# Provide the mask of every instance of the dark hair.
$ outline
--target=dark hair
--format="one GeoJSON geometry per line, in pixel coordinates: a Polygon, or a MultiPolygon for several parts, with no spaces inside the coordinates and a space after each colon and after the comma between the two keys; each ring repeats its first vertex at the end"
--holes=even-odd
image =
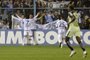
{"type": "Polygon", "coordinates": [[[69,6],[70,11],[71,10],[74,10],[74,6],[69,6]]]}
{"type": "Polygon", "coordinates": [[[57,19],[62,19],[63,17],[63,16],[59,14],[57,17],[57,19]]]}

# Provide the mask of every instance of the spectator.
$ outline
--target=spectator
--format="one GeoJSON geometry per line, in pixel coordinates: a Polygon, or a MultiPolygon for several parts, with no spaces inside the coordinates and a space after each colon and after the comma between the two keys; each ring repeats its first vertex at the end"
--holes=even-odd
{"type": "Polygon", "coordinates": [[[42,7],[45,8],[47,7],[47,2],[46,1],[42,1],[42,7]]]}
{"type": "MultiPolygon", "coordinates": [[[[68,12],[67,9],[60,9],[58,7],[58,13],[55,8],[55,12],[51,12],[50,11],[54,9],[52,8],[53,6],[53,1],[55,3],[59,2],[57,3],[64,3],[62,4],[66,3],[66,5],[62,5],[64,6],[61,8],[67,8],[67,2],[69,2],[68,6],[69,4],[69,6],[72,5],[76,7],[80,7],[83,8],[84,7],[90,7],[90,6],[89,6],[90,2],[89,0],[36,0],[36,10],[37,8],[36,13],[39,13],[37,12],[42,11],[41,17],[42,19],[40,21],[41,24],[44,24],[46,21],[46,23],[51,22],[55,20],[57,20],[58,16],[58,15],[62,15],[63,16],[65,20],[67,20],[67,16],[68,12]],[[42,12],[45,10],[50,12],[46,12],[42,12]],[[38,9],[41,8],[43,9],[38,9]],[[48,10],[47,8],[48,6],[48,10]]],[[[26,18],[29,18],[29,15],[32,14],[33,16],[33,10],[34,12],[33,8],[33,4],[34,6],[33,1],[34,0],[0,0],[0,8],[6,8],[4,9],[0,9],[0,16],[1,20],[6,20],[6,19],[10,20],[9,23],[10,21],[10,25],[11,23],[10,17],[13,11],[14,15],[15,13],[19,15],[20,17],[21,15],[21,13],[25,15],[26,18]],[[14,8],[20,8],[15,10],[11,10],[14,8]],[[29,9],[21,9],[21,8],[31,8],[29,9]]],[[[87,15],[90,16],[90,9],[81,9],[83,10],[80,9],[78,15],[79,13],[80,18],[79,16],[79,23],[81,27],[82,28],[86,28],[90,27],[89,22],[90,18],[86,19],[83,18],[87,15]]]]}
{"type": "Polygon", "coordinates": [[[13,5],[13,1],[11,0],[9,1],[7,7],[8,5],[8,13],[12,14],[13,5]]]}
{"type": "MultiPolygon", "coordinates": [[[[29,8],[30,6],[27,0],[23,3],[23,8],[29,8]]],[[[28,18],[29,14],[29,9],[25,9],[25,17],[28,18]]]]}
{"type": "Polygon", "coordinates": [[[52,10],[53,4],[52,2],[55,2],[52,0],[48,0],[48,5],[49,11],[52,10]]]}
{"type": "Polygon", "coordinates": [[[54,21],[53,18],[54,20],[54,15],[53,17],[52,12],[47,12],[49,13],[46,13],[45,17],[46,23],[48,23],[54,21]]]}
{"type": "Polygon", "coordinates": [[[33,5],[33,0],[29,0],[30,6],[32,8],[34,4],[33,5]]]}
{"type": "Polygon", "coordinates": [[[85,29],[89,29],[90,27],[90,20],[89,16],[86,15],[85,18],[85,29]]]}
{"type": "Polygon", "coordinates": [[[9,24],[6,19],[5,21],[4,19],[2,29],[9,29],[9,24]]]}
{"type": "Polygon", "coordinates": [[[54,20],[57,20],[59,15],[61,14],[59,14],[60,12],[55,11],[54,14],[54,20]]]}
{"type": "MultiPolygon", "coordinates": [[[[1,9],[2,7],[2,2],[0,0],[0,7],[1,9]]],[[[0,9],[0,13],[3,11],[0,9]]]]}
{"type": "Polygon", "coordinates": [[[37,8],[42,8],[42,2],[39,0],[37,0],[36,4],[37,12],[41,11],[42,10],[37,8]]]}
{"type": "Polygon", "coordinates": [[[79,17],[78,22],[80,26],[81,29],[82,23],[82,18],[81,17],[82,11],[79,11],[78,14],[79,17]]]}
{"type": "Polygon", "coordinates": [[[82,7],[82,2],[83,1],[79,0],[77,2],[77,7],[82,7]]]}
{"type": "Polygon", "coordinates": [[[74,6],[74,2],[75,1],[71,0],[69,4],[67,5],[70,6],[74,6]]]}
{"type": "Polygon", "coordinates": [[[84,7],[90,7],[90,6],[89,3],[90,5],[90,0],[83,0],[82,3],[84,7]]]}

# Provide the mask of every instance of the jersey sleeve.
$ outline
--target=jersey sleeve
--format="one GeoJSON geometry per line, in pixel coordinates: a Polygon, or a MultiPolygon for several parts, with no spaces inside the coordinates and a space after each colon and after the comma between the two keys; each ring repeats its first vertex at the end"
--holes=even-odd
{"type": "Polygon", "coordinates": [[[71,18],[73,15],[70,11],[68,14],[71,18]]]}
{"type": "Polygon", "coordinates": [[[68,24],[65,20],[64,23],[65,27],[68,27],[68,24]]]}
{"type": "Polygon", "coordinates": [[[32,19],[35,21],[37,21],[37,15],[32,19]]]}
{"type": "Polygon", "coordinates": [[[20,21],[21,19],[18,18],[12,15],[12,20],[20,21]]]}
{"type": "Polygon", "coordinates": [[[21,17],[16,14],[16,15],[19,19],[23,19],[21,17]]]}

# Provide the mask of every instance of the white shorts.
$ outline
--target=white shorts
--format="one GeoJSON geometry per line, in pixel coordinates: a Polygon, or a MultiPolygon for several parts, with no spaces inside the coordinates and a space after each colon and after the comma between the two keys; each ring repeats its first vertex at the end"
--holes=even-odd
{"type": "Polygon", "coordinates": [[[33,35],[33,31],[31,30],[24,30],[24,36],[28,35],[31,36],[33,35]]]}
{"type": "Polygon", "coordinates": [[[66,32],[66,30],[64,29],[59,29],[58,32],[58,39],[61,40],[63,39],[61,38],[65,38],[66,32]]]}

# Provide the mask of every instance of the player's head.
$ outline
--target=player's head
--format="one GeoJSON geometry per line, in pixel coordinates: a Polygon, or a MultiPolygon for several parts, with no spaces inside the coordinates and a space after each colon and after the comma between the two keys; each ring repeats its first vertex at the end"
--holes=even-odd
{"type": "Polygon", "coordinates": [[[58,19],[60,20],[64,18],[63,17],[62,15],[58,15],[58,19]]]}
{"type": "Polygon", "coordinates": [[[71,11],[75,10],[74,9],[74,6],[72,5],[70,6],[68,6],[68,10],[71,11]]]}
{"type": "Polygon", "coordinates": [[[29,18],[32,19],[33,17],[32,13],[31,15],[30,13],[29,18]]]}
{"type": "Polygon", "coordinates": [[[21,16],[21,18],[23,18],[24,20],[25,17],[23,13],[21,16]]]}
{"type": "Polygon", "coordinates": [[[44,17],[46,15],[46,11],[44,11],[43,13],[44,17]]]}
{"type": "Polygon", "coordinates": [[[16,14],[20,15],[21,13],[21,11],[20,10],[16,10],[16,14]]]}

